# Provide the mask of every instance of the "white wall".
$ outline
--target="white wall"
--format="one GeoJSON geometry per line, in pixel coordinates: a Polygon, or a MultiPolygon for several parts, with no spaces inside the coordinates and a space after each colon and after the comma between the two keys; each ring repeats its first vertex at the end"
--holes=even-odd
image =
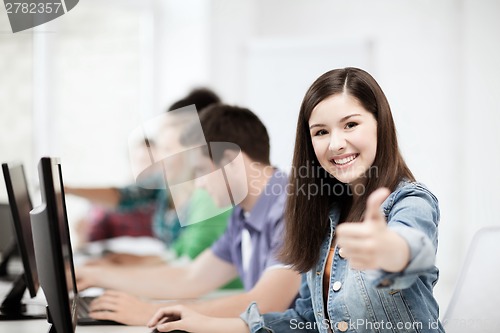
{"type": "Polygon", "coordinates": [[[467,237],[480,226],[495,224],[500,224],[500,220],[494,209],[499,202],[500,196],[498,190],[500,183],[500,133],[499,129],[500,121],[500,98],[498,93],[500,85],[500,23],[498,19],[500,12],[500,2],[492,0],[477,2],[470,0],[464,2],[463,53],[463,78],[461,90],[464,104],[463,126],[460,136],[455,144],[460,147],[461,159],[464,169],[459,182],[463,196],[462,202],[467,209],[464,210],[464,228],[467,232],[467,237]]]}
{"type": "Polygon", "coordinates": [[[193,87],[210,84],[210,49],[211,45],[210,30],[210,1],[202,0],[186,0],[182,1],[172,0],[156,0],[155,27],[155,39],[156,57],[155,66],[158,94],[158,100],[155,108],[157,113],[162,111],[176,100],[184,96],[193,87]]]}

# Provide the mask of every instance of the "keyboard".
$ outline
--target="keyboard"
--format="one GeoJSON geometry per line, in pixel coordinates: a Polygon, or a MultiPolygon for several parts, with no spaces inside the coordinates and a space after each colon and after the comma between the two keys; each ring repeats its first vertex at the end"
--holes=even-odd
{"type": "Polygon", "coordinates": [[[89,318],[90,306],[90,304],[94,298],[95,297],[79,297],[78,299],[77,312],[78,318],[89,318]]]}
{"type": "Polygon", "coordinates": [[[77,311],[78,321],[77,320],[78,325],[86,326],[95,325],[123,325],[123,324],[110,320],[98,320],[94,319],[89,316],[90,308],[90,303],[97,297],[84,296],[86,297],[78,297],[77,311]]]}

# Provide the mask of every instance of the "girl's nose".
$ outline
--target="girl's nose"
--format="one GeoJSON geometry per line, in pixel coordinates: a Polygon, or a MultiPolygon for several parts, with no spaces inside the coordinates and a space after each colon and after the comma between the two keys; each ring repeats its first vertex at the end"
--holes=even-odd
{"type": "Polygon", "coordinates": [[[346,141],[344,136],[340,133],[332,133],[330,139],[329,150],[333,152],[340,152],[345,149],[346,145],[346,141]]]}

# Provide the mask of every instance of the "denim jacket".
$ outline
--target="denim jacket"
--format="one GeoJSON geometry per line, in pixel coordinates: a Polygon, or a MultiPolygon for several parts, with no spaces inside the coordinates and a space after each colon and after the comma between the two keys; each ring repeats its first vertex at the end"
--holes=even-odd
{"type": "Polygon", "coordinates": [[[325,265],[336,227],[339,221],[340,210],[335,206],[330,213],[330,229],[321,247],[320,259],[312,270],[303,275],[300,295],[293,308],[283,313],[271,313],[260,315],[256,304],[252,303],[240,317],[249,324],[250,332],[330,332],[353,332],[364,333],[373,332],[382,333],[445,332],[440,322],[438,305],[433,296],[433,288],[438,279],[438,270],[434,265],[437,243],[437,227],[439,220],[439,211],[437,198],[421,183],[401,182],[396,190],[390,194],[381,206],[389,227],[405,239],[410,249],[410,260],[403,272],[391,273],[380,270],[361,271],[350,269],[348,262],[339,255],[339,248],[335,249],[329,286],[329,293],[326,306],[327,317],[324,313],[325,309],[323,290],[323,281],[325,265]]]}

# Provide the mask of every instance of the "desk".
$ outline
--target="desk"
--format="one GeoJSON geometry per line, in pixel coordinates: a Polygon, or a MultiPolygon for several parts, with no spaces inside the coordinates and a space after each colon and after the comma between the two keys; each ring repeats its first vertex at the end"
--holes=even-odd
{"type": "MultiPolygon", "coordinates": [[[[49,325],[45,319],[41,319],[39,320],[28,320],[6,321],[0,321],[0,333],[48,333],[49,329],[49,325]]],[[[87,326],[76,326],[76,333],[150,333],[152,330],[144,326],[125,326],[121,325],[87,326]]],[[[33,299],[30,298],[28,292],[25,293],[24,303],[41,308],[43,313],[46,304],[42,289],[39,289],[37,296],[33,299]]],[[[242,290],[219,290],[210,293],[202,297],[202,299],[210,299],[230,296],[245,292],[242,290]]],[[[3,299],[3,295],[7,293],[11,286],[10,282],[0,281],[0,304],[3,299]]],[[[69,333],[67,332],[57,332],[60,333],[69,333]]]]}
{"type": "MultiPolygon", "coordinates": [[[[49,325],[45,319],[35,320],[0,321],[0,333],[48,333],[49,329],[49,325]]],[[[76,332],[81,333],[128,333],[148,333],[152,330],[144,326],[137,326],[135,327],[118,325],[112,326],[107,325],[107,326],[76,326],[76,332]]],[[[41,312],[43,313],[46,304],[42,289],[40,288],[36,298],[30,300],[28,292],[25,296],[24,302],[30,304],[35,307],[41,307],[41,312]]],[[[4,281],[0,281],[0,304],[3,299],[3,295],[7,293],[11,286],[11,284],[4,281]]],[[[67,332],[57,332],[60,333],[69,333],[67,332]]]]}
{"type": "MultiPolygon", "coordinates": [[[[5,333],[47,333],[49,329],[49,324],[44,320],[22,320],[18,321],[0,321],[0,332],[5,333]]],[[[76,326],[76,332],[81,333],[148,333],[152,330],[146,327],[132,326],[76,326]]],[[[61,332],[65,333],[69,332],[61,332]]]]}
{"type": "MultiPolygon", "coordinates": [[[[0,321],[0,333],[48,333],[49,329],[49,325],[45,319],[35,320],[0,321]]],[[[152,330],[144,326],[124,326],[120,325],[88,326],[78,326],[77,324],[76,331],[78,333],[148,333],[152,330]]],[[[208,299],[234,295],[243,292],[242,290],[220,290],[211,293],[203,297],[204,299],[208,299]]],[[[44,301],[42,289],[41,288],[36,298],[37,299],[29,299],[27,294],[25,301],[40,306],[44,301]]],[[[6,286],[0,282],[0,293],[1,295],[2,286],[6,286]]],[[[65,333],[69,332],[61,332],[65,333]]]]}

